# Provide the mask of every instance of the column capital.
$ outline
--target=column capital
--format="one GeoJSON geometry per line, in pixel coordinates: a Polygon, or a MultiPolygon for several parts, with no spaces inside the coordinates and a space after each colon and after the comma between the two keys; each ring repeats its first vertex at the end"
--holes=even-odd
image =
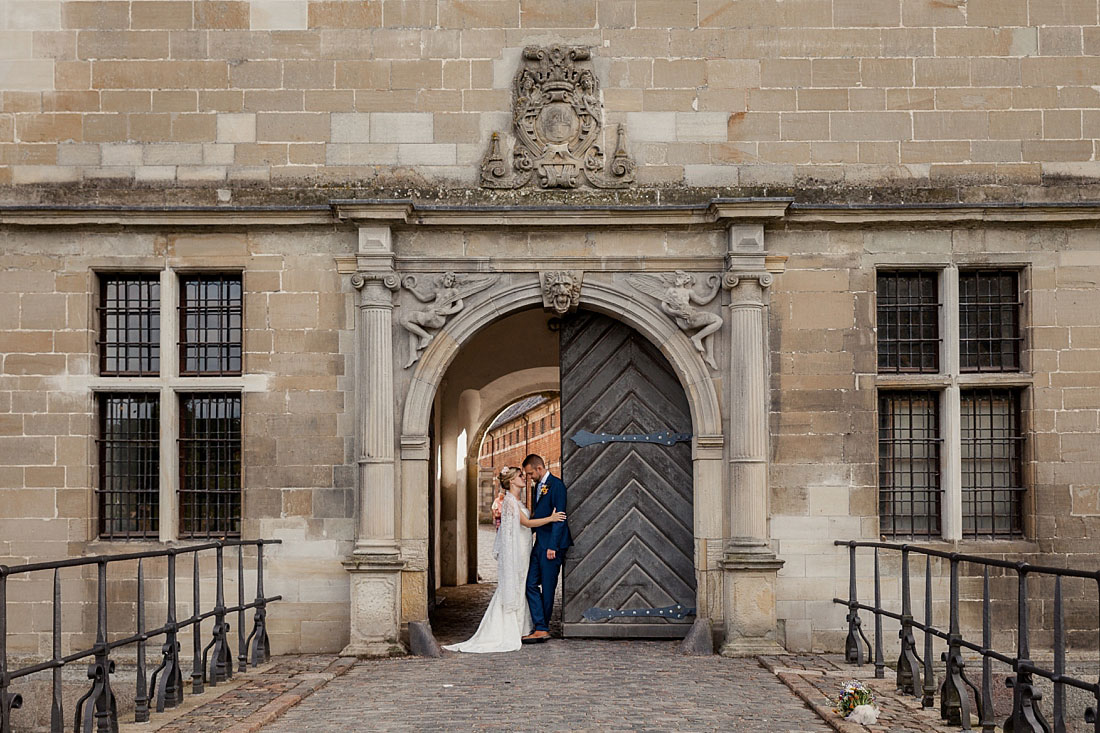
{"type": "Polygon", "coordinates": [[[728,271],[723,275],[722,287],[730,292],[730,307],[748,307],[761,308],[765,306],[764,292],[773,282],[774,278],[771,273],[763,271],[740,272],[736,271],[728,271]]]}
{"type": "Polygon", "coordinates": [[[371,272],[358,272],[352,275],[350,280],[353,287],[360,291],[360,306],[365,308],[374,307],[392,308],[392,293],[399,289],[400,283],[397,273],[392,271],[373,271],[371,272]]]}

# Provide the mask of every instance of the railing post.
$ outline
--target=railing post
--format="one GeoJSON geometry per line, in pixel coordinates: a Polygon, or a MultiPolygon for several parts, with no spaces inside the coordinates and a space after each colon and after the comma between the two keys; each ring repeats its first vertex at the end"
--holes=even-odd
{"type": "Polygon", "coordinates": [[[88,666],[88,678],[94,681],[91,688],[76,704],[75,729],[84,733],[92,733],[94,727],[97,733],[116,733],[118,729],[117,703],[110,686],[110,676],[114,670],[114,664],[109,658],[109,650],[107,636],[107,559],[103,558],[97,561],[98,586],[97,591],[97,624],[96,641],[94,647],[94,661],[88,666]]]}
{"type": "Polygon", "coordinates": [[[864,654],[862,641],[860,637],[861,625],[857,607],[856,550],[856,543],[852,540],[849,544],[849,585],[848,614],[846,618],[848,625],[848,632],[845,643],[845,658],[848,663],[854,663],[862,667],[864,660],[864,654]]]}
{"type": "Polygon", "coordinates": [[[902,555],[901,581],[902,599],[900,639],[901,649],[897,664],[896,685],[904,693],[920,697],[921,677],[918,658],[915,652],[916,645],[913,630],[913,619],[911,601],[909,551],[908,546],[903,546],[901,551],[902,555]]]}
{"type": "Polygon", "coordinates": [[[989,585],[989,567],[987,564],[984,568],[983,583],[983,659],[982,663],[983,667],[981,701],[981,721],[982,733],[995,733],[996,727],[993,708],[992,673],[992,659],[988,654],[992,649],[992,618],[989,585]]]}
{"type": "Polygon", "coordinates": [[[874,552],[874,562],[875,632],[875,651],[874,656],[875,678],[883,680],[885,666],[882,639],[882,618],[881,613],[882,607],[879,557],[879,548],[875,547],[874,552]]]}
{"type": "Polygon", "coordinates": [[[201,623],[199,619],[201,615],[200,596],[199,561],[199,553],[196,549],[193,553],[193,624],[192,628],[193,634],[193,671],[191,676],[192,682],[192,694],[201,694],[203,690],[203,679],[201,633],[201,623]]]}
{"type": "Polygon", "coordinates": [[[932,628],[933,615],[932,594],[931,555],[927,555],[925,573],[925,622],[924,643],[924,682],[922,690],[922,707],[929,708],[933,706],[935,701],[935,694],[937,689],[932,662],[933,646],[933,635],[927,630],[932,628]]]}
{"type": "Polygon", "coordinates": [[[216,601],[214,609],[214,618],[213,637],[203,653],[203,666],[206,671],[206,682],[212,687],[229,679],[232,674],[232,664],[227,639],[229,625],[226,621],[226,610],[224,596],[224,543],[219,540],[216,550],[216,601]],[[209,653],[209,663],[206,661],[209,653]]]}
{"type": "Polygon", "coordinates": [[[1029,644],[1027,578],[1029,566],[1021,562],[1016,567],[1018,578],[1018,632],[1017,655],[1014,664],[1015,675],[1006,680],[1006,685],[1013,689],[1013,709],[1003,728],[1006,733],[1050,733],[1050,728],[1035,703],[1041,699],[1041,694],[1034,689],[1032,676],[1029,644]]]}
{"type": "Polygon", "coordinates": [[[244,544],[240,543],[238,547],[238,608],[237,612],[238,638],[238,671],[243,672],[247,670],[247,651],[245,627],[244,554],[244,544]]]}
{"type": "Polygon", "coordinates": [[[166,709],[178,706],[183,700],[183,679],[179,655],[181,647],[178,638],[178,630],[176,600],[176,560],[177,550],[173,548],[168,550],[167,593],[168,598],[166,625],[167,630],[165,643],[162,647],[162,661],[152,676],[151,687],[156,693],[156,712],[162,712],[166,709]]]}
{"type": "Polygon", "coordinates": [[[0,733],[12,733],[11,720],[11,711],[22,707],[22,699],[20,695],[8,693],[10,683],[7,664],[6,641],[6,599],[7,567],[0,564],[0,733]]]}
{"type": "Polygon", "coordinates": [[[1053,651],[1054,655],[1053,702],[1053,727],[1054,733],[1066,733],[1065,716],[1065,692],[1062,678],[1065,674],[1065,639],[1061,575],[1056,575],[1054,591],[1054,611],[1053,651]]]}
{"type": "Polygon", "coordinates": [[[270,658],[270,643],[266,627],[266,602],[263,587],[264,570],[263,565],[263,549],[264,541],[261,539],[256,541],[257,551],[257,582],[256,605],[254,615],[254,625],[249,637],[251,664],[256,666],[265,662],[270,658]]]}
{"type": "Polygon", "coordinates": [[[948,649],[940,658],[946,663],[944,680],[940,688],[940,717],[952,725],[959,725],[965,730],[970,730],[970,720],[969,697],[963,678],[963,662],[961,648],[961,636],[959,616],[959,585],[958,570],[959,562],[957,553],[953,553],[950,558],[950,576],[948,649]]]}
{"type": "Polygon", "coordinates": [[[61,659],[62,655],[61,634],[61,588],[59,576],[59,569],[55,567],[53,577],[52,661],[55,665],[52,671],[51,690],[52,694],[51,709],[51,733],[62,733],[64,729],[64,717],[62,695],[62,686],[61,659]]]}
{"type": "Polygon", "coordinates": [[[146,671],[146,650],[145,646],[146,638],[144,579],[143,561],[139,558],[137,572],[137,632],[138,638],[135,702],[135,722],[148,722],[150,718],[148,689],[146,671]]]}

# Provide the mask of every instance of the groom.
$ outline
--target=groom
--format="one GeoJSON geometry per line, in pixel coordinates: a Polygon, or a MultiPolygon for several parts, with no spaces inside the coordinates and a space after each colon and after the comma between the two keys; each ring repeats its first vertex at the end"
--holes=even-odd
{"type": "MultiPolygon", "coordinates": [[[[535,537],[526,583],[526,595],[535,631],[521,639],[524,644],[544,642],[550,638],[549,624],[552,613],[556,586],[566,550],[572,543],[567,521],[549,523],[534,529],[535,537]]],[[[550,474],[543,459],[534,453],[526,457],[523,463],[524,472],[534,487],[534,507],[531,515],[532,519],[549,517],[554,510],[566,512],[566,487],[561,479],[550,474]]]]}

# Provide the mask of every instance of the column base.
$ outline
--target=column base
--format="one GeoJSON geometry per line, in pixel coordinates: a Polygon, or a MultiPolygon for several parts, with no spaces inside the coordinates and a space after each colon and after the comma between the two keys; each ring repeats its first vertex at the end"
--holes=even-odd
{"type": "Polygon", "coordinates": [[[341,656],[388,657],[408,653],[400,638],[401,574],[405,564],[394,548],[393,552],[355,552],[342,563],[351,576],[350,641],[341,656]]]}
{"type": "Polygon", "coordinates": [[[763,654],[786,654],[785,650],[778,642],[775,592],[776,574],[783,564],[767,547],[759,544],[730,544],[722,560],[726,631],[720,654],[724,656],[753,656],[763,654]]]}

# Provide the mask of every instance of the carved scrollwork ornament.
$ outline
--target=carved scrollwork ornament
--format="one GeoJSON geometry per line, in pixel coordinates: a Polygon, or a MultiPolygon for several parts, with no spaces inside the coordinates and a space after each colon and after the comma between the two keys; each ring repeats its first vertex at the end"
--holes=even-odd
{"type": "Polygon", "coordinates": [[[581,290],[583,275],[583,271],[552,271],[540,273],[540,281],[542,289],[544,310],[552,311],[560,316],[576,311],[580,303],[581,290]]]}
{"type": "Polygon", "coordinates": [[[393,272],[358,272],[351,276],[350,281],[353,287],[360,291],[360,303],[362,307],[392,307],[392,293],[399,289],[399,282],[397,274],[393,272]]]}
{"type": "Polygon", "coordinates": [[[723,278],[719,275],[708,275],[700,291],[697,275],[677,270],[675,273],[641,274],[630,276],[627,281],[635,288],[659,301],[661,311],[673,319],[677,326],[688,335],[693,345],[712,370],[718,370],[713,354],[713,336],[722,328],[724,321],[720,315],[703,310],[697,306],[707,306],[714,300],[722,286],[723,278]]]}
{"type": "Polygon", "coordinates": [[[407,369],[418,361],[422,352],[430,343],[438,330],[444,327],[450,317],[460,312],[465,306],[465,299],[490,287],[496,280],[495,276],[472,277],[460,276],[451,271],[437,277],[427,288],[419,283],[417,276],[409,275],[401,279],[401,286],[407,290],[420,302],[426,304],[425,308],[404,312],[399,319],[400,324],[408,333],[409,358],[405,365],[407,369]]]}
{"type": "Polygon", "coordinates": [[[523,62],[513,81],[513,144],[510,164],[503,152],[499,133],[493,133],[480,169],[481,185],[486,188],[518,189],[534,181],[542,188],[578,188],[584,183],[596,188],[624,188],[634,182],[635,165],[626,152],[625,134],[621,125],[617,126],[614,152],[609,166],[598,142],[604,129],[598,79],[589,64],[591,54],[588,48],[553,45],[548,47],[529,46],[523,50],[523,62]]]}
{"type": "Polygon", "coordinates": [[[756,281],[761,288],[767,288],[773,283],[774,277],[771,273],[765,272],[727,272],[723,275],[722,284],[723,288],[727,290],[732,290],[738,286],[742,280],[751,280],[756,281]]]}

